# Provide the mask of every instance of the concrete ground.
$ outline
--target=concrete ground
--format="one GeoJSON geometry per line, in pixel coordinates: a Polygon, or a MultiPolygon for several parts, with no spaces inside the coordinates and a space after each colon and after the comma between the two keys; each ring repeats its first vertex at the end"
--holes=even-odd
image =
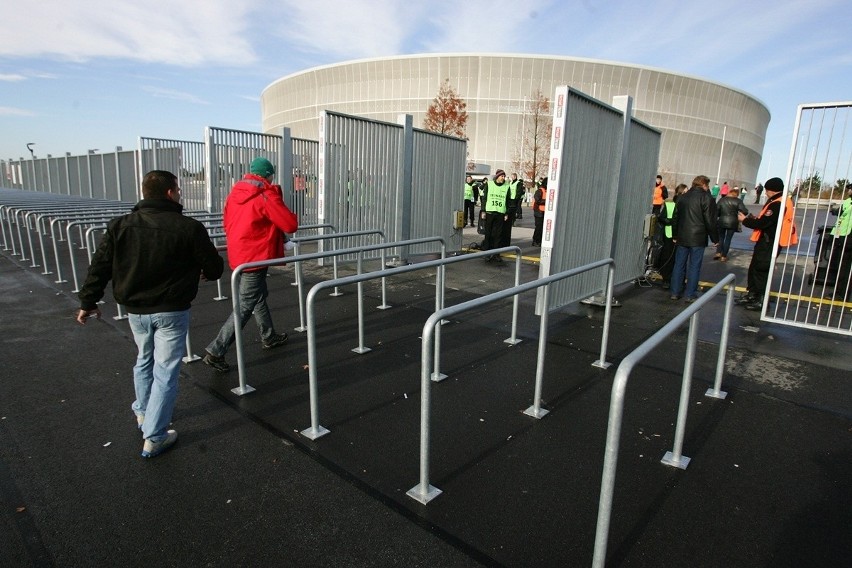
{"type": "MultiPolygon", "coordinates": [[[[173,427],[181,434],[175,448],[152,461],[139,458],[142,442],[130,409],[135,348],[125,321],[116,321],[111,297],[106,297],[103,320],[79,327],[72,318],[77,302],[69,284],[60,284],[6,252],[0,252],[0,364],[0,557],[4,566],[586,566],[591,565],[612,381],[621,360],[686,307],[656,285],[625,285],[616,290],[621,306],[613,311],[606,370],[591,365],[599,356],[604,310],[578,303],[551,315],[544,363],[542,404],[550,413],[539,421],[523,413],[533,400],[539,332],[531,295],[522,297],[517,346],[508,346],[511,308],[506,302],[454,319],[442,327],[441,369],[448,379],[431,385],[430,483],[443,492],[426,506],[405,495],[420,480],[420,335],[434,307],[434,270],[419,271],[388,280],[388,310],[378,310],[379,285],[366,284],[365,355],[351,352],[358,342],[354,287],[344,287],[342,297],[321,296],[317,303],[317,364],[320,422],[331,434],[312,441],[299,433],[310,425],[306,334],[292,330],[300,323],[292,267],[273,271],[269,281],[274,320],[292,338],[280,349],[261,351],[254,323],[245,327],[247,382],[257,391],[237,397],[237,370],[223,375],[197,361],[184,366],[173,427]]],[[[649,355],[631,374],[625,406],[607,558],[607,566],[844,566],[852,556],[852,361],[849,337],[761,323],[758,313],[735,308],[726,356],[722,400],[706,397],[717,361],[723,301],[715,298],[702,315],[682,453],[692,459],[685,470],[663,465],[660,460],[673,445],[686,342],[685,327],[649,355]]],[[[447,306],[511,285],[512,266],[472,260],[447,269],[447,306]]],[[[191,350],[198,355],[230,312],[230,302],[217,302],[215,284],[204,283],[192,311],[191,350]]],[[[742,287],[750,255],[747,242],[739,241],[725,266],[706,256],[701,278],[710,286],[732,271],[742,287]]],[[[536,278],[538,249],[531,247],[532,215],[528,213],[512,234],[524,251],[523,282],[536,278]]],[[[330,278],[330,268],[305,267],[310,284],[330,278]]],[[[468,227],[465,243],[479,240],[468,227]]]]}

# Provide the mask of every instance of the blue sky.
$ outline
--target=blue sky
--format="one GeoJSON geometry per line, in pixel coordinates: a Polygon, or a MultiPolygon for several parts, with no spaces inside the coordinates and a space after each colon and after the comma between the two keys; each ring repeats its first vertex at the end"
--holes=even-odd
{"type": "Polygon", "coordinates": [[[276,79],[310,67],[361,58],[421,53],[507,52],[582,57],[644,65],[715,81],[749,93],[767,105],[772,115],[759,180],[785,173],[798,104],[852,101],[852,3],[847,0],[721,0],[709,1],[585,0],[312,0],[151,0],[144,2],[121,0],[43,0],[5,4],[0,13],[0,159],[27,157],[26,143],[34,142],[36,156],[85,153],[89,149],[135,148],[139,136],[201,141],[205,126],[260,131],[260,92],[276,79]]]}

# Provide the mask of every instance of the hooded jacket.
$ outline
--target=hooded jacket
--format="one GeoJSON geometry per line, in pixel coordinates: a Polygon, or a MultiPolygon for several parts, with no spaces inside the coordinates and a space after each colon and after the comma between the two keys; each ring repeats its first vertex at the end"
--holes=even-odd
{"type": "Polygon", "coordinates": [[[248,174],[234,185],[226,200],[223,213],[223,219],[227,242],[229,266],[233,269],[245,263],[284,257],[284,233],[292,233],[298,231],[298,221],[296,215],[283,203],[280,186],[270,184],[266,178],[253,174],[248,174]]]}
{"type": "Polygon", "coordinates": [[[130,213],[110,221],[106,232],[92,259],[87,277],[78,294],[81,308],[87,311],[94,309],[103,296],[106,285],[112,279],[114,299],[132,314],[147,314],[187,310],[197,294],[200,274],[208,280],[217,280],[223,273],[223,262],[203,225],[197,220],[184,216],[180,203],[165,199],[141,199],[130,213]]]}

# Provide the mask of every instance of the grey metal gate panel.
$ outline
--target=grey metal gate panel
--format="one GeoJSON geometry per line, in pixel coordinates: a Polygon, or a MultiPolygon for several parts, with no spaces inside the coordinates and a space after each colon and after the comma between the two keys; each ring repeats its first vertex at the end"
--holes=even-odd
{"type": "MultiPolygon", "coordinates": [[[[612,246],[622,149],[623,115],[619,110],[566,86],[555,89],[548,190],[541,255],[540,278],[610,257],[612,246]]],[[[606,274],[592,271],[551,285],[549,309],[555,309],[591,295],[601,290],[606,274]]]]}
{"type": "Polygon", "coordinates": [[[275,164],[279,164],[279,155],[282,140],[281,136],[211,127],[207,127],[205,134],[206,151],[207,191],[208,201],[206,209],[212,212],[222,212],[224,201],[232,186],[248,172],[251,161],[257,157],[265,157],[275,164]]]}
{"type": "MultiPolygon", "coordinates": [[[[799,240],[797,245],[780,249],[771,264],[768,291],[777,297],[775,302],[767,304],[761,320],[844,335],[852,335],[852,283],[849,275],[852,270],[852,236],[833,236],[830,229],[839,218],[831,214],[831,207],[843,201],[844,185],[852,181],[852,101],[843,102],[799,105],[782,199],[782,215],[789,196],[795,204],[795,217],[799,240]]],[[[780,234],[776,234],[776,251],[780,234]]]]}
{"type": "Polygon", "coordinates": [[[649,210],[649,188],[657,172],[661,132],[631,116],[630,101],[618,101],[627,104],[621,109],[627,115],[626,148],[621,171],[615,216],[612,256],[615,262],[614,285],[629,282],[641,276],[645,268],[645,243],[643,231],[645,217],[649,210]]]}
{"type": "MultiPolygon", "coordinates": [[[[410,239],[417,238],[439,236],[445,239],[447,250],[460,250],[462,242],[462,232],[454,228],[455,211],[463,210],[461,187],[464,182],[466,163],[466,140],[421,130],[414,129],[413,144],[413,154],[410,239]]],[[[434,245],[427,245],[412,246],[411,253],[434,251],[434,245]]]]}
{"type": "MultiPolygon", "coordinates": [[[[459,250],[461,246],[461,231],[453,228],[453,211],[460,209],[460,187],[464,181],[466,144],[464,140],[411,128],[410,116],[402,115],[403,125],[382,122],[324,110],[320,119],[320,147],[319,222],[333,224],[339,232],[381,230],[389,241],[432,236],[445,237],[448,250],[459,250]]],[[[357,246],[371,241],[359,236],[337,246],[357,246]]],[[[433,251],[435,247],[418,246],[405,250],[403,254],[433,251]]]]}
{"type": "Polygon", "coordinates": [[[316,141],[293,138],[292,143],[293,167],[293,209],[299,219],[300,226],[313,225],[319,224],[318,201],[319,155],[319,143],[316,141]]]}
{"type": "Polygon", "coordinates": [[[174,173],[178,178],[182,192],[182,203],[187,210],[205,210],[207,206],[207,187],[205,181],[205,165],[206,157],[205,146],[203,142],[148,138],[140,137],[138,157],[139,164],[137,176],[141,184],[141,179],[148,172],[154,170],[165,170],[174,173]]]}
{"type": "MultiPolygon", "coordinates": [[[[401,191],[400,182],[403,126],[325,111],[320,118],[320,163],[319,222],[333,224],[339,232],[374,230],[383,231],[388,240],[400,240],[401,191]]],[[[351,247],[377,242],[375,237],[353,237],[337,243],[338,248],[351,247]]]]}

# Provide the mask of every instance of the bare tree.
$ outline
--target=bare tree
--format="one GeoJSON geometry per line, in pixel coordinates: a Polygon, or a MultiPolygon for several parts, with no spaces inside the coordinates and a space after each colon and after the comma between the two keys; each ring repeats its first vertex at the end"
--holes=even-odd
{"type": "Polygon", "coordinates": [[[546,175],[550,153],[550,146],[552,127],[552,118],[549,99],[538,89],[533,93],[529,102],[525,101],[519,147],[512,162],[515,169],[521,172],[524,179],[536,180],[546,175]]]}
{"type": "Polygon", "coordinates": [[[445,79],[439,89],[438,94],[428,108],[423,123],[424,129],[437,133],[466,138],[466,126],[468,118],[468,114],[466,110],[467,104],[449,83],[449,79],[445,79]]]}

